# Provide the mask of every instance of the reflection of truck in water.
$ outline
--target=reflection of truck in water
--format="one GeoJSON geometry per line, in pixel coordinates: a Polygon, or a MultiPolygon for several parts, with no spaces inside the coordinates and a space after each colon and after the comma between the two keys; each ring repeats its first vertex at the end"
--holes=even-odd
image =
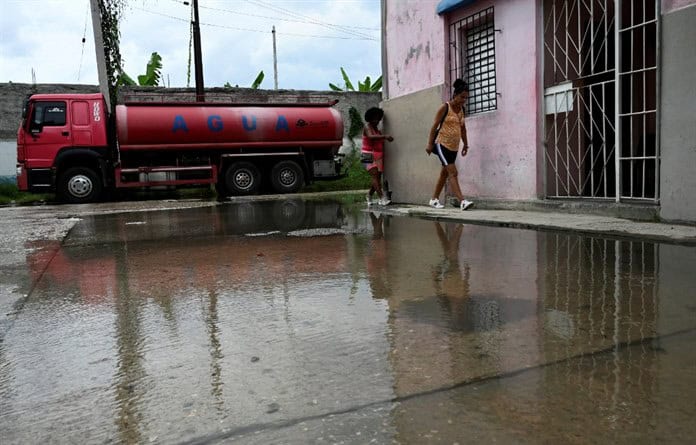
{"type": "Polygon", "coordinates": [[[306,279],[326,280],[328,276],[350,272],[347,236],[340,232],[323,236],[285,236],[295,230],[301,235],[314,229],[342,232],[348,220],[338,203],[319,203],[289,200],[236,204],[180,211],[129,213],[86,218],[76,226],[66,240],[35,246],[27,261],[38,287],[75,295],[84,303],[100,303],[112,301],[125,291],[135,296],[150,297],[172,297],[181,292],[200,290],[215,290],[232,285],[254,286],[287,276],[302,276],[306,279]],[[312,259],[307,261],[306,251],[312,251],[312,259]]]}
{"type": "Polygon", "coordinates": [[[55,192],[65,201],[77,203],[96,201],[104,190],[164,186],[189,186],[213,184],[221,196],[255,194],[266,182],[278,193],[297,192],[304,184],[321,179],[334,179],[340,176],[341,164],[338,152],[344,135],[341,114],[332,106],[337,102],[291,104],[253,104],[133,102],[117,105],[114,116],[108,116],[103,97],[99,94],[38,94],[30,97],[26,103],[17,139],[17,181],[20,191],[55,192]]]}

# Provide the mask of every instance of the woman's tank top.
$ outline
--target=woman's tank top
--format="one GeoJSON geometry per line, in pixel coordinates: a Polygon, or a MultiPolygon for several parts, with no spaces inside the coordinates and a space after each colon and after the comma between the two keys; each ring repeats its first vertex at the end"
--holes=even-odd
{"type": "Polygon", "coordinates": [[[448,102],[447,114],[443,122],[435,142],[452,151],[458,151],[461,138],[461,124],[464,117],[462,108],[458,113],[453,112],[451,106],[448,102]]]}

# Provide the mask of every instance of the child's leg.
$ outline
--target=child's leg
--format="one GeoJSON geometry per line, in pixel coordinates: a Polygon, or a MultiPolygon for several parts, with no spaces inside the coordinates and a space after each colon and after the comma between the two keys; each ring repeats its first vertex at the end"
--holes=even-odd
{"type": "Polygon", "coordinates": [[[382,196],[383,198],[383,194],[381,186],[380,179],[381,174],[377,167],[370,169],[369,173],[371,177],[371,185],[370,192],[375,191],[381,199],[382,196]]]}

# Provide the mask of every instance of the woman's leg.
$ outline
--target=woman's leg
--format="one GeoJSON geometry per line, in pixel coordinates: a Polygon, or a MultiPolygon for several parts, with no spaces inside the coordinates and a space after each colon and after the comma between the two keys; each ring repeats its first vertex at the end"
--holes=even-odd
{"type": "Polygon", "coordinates": [[[443,166],[441,169],[435,188],[432,198],[433,200],[435,199],[439,199],[439,197],[443,189],[448,176],[447,169],[443,166]]]}
{"type": "Polygon", "coordinates": [[[464,198],[459,185],[457,177],[458,176],[458,172],[454,164],[450,164],[445,167],[446,169],[448,178],[452,191],[460,202],[464,199],[464,198]]]}

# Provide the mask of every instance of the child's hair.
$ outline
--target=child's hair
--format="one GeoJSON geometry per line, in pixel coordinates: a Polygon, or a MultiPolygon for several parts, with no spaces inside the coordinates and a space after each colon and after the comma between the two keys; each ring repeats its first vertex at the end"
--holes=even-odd
{"type": "Polygon", "coordinates": [[[468,84],[465,81],[461,79],[456,79],[453,84],[453,96],[457,96],[463,92],[468,92],[469,90],[468,84]]]}
{"type": "Polygon", "coordinates": [[[381,120],[384,115],[384,111],[382,109],[375,107],[370,107],[365,113],[364,117],[366,122],[370,122],[374,119],[378,119],[381,120]]]}

